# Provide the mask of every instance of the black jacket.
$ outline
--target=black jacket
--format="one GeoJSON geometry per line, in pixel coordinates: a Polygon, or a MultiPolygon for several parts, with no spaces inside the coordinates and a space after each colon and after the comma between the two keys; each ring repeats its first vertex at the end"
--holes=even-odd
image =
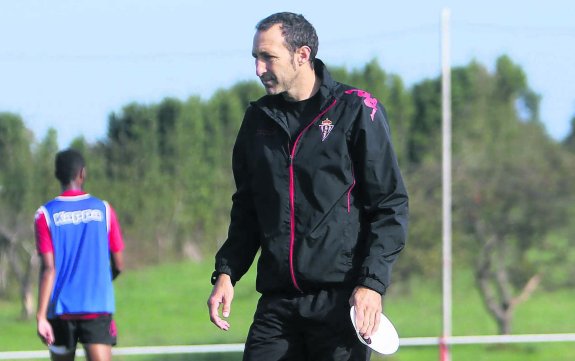
{"type": "Polygon", "coordinates": [[[230,274],[233,284],[246,273],[260,249],[256,287],[260,293],[281,292],[301,292],[330,287],[352,287],[363,285],[384,294],[389,284],[392,265],[405,244],[408,219],[408,197],[392,146],[384,108],[368,93],[334,81],[321,61],[316,60],[314,68],[323,81],[320,90],[322,105],[313,119],[305,120],[307,126],[295,139],[291,139],[284,114],[277,108],[279,95],[266,95],[250,105],[246,112],[233,151],[233,171],[237,189],[233,197],[228,238],[216,255],[216,267],[212,282],[219,273],[230,274]]]}

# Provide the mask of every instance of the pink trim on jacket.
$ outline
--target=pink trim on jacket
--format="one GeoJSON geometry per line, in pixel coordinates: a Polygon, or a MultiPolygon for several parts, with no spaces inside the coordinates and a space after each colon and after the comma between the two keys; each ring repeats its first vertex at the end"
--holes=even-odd
{"type": "Polygon", "coordinates": [[[290,179],[289,189],[290,203],[290,238],[289,257],[290,275],[295,288],[299,291],[302,292],[302,291],[297,282],[295,275],[293,255],[294,257],[295,233],[295,181],[293,163],[297,146],[302,136],[317,120],[334,106],[338,102],[334,99],[333,103],[313,119],[300,133],[294,142],[290,155],[290,165],[289,169],[290,179]]]}

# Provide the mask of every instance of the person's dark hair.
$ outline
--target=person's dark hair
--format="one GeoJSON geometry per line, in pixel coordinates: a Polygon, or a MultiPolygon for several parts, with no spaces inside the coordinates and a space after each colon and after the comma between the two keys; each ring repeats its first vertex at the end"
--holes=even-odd
{"type": "Polygon", "coordinates": [[[272,27],[273,25],[280,24],[287,48],[292,52],[294,52],[300,47],[307,46],[311,49],[310,58],[312,66],[318,50],[319,42],[315,29],[312,24],[305,19],[303,15],[287,12],[279,12],[271,15],[260,21],[256,26],[256,31],[265,31],[272,27]]]}
{"type": "Polygon", "coordinates": [[[62,151],[58,152],[55,159],[55,177],[59,180],[62,185],[68,185],[79,173],[85,166],[85,161],[81,153],[73,149],[69,149],[62,151]]]}

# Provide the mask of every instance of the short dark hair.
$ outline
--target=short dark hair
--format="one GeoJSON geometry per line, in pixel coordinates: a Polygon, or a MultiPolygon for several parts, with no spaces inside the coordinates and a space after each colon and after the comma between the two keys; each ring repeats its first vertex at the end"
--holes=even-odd
{"type": "Polygon", "coordinates": [[[286,46],[291,52],[295,52],[299,48],[303,46],[307,46],[311,49],[310,58],[312,65],[318,51],[319,45],[319,41],[315,29],[311,23],[305,19],[303,15],[289,12],[280,12],[271,15],[260,21],[256,26],[256,31],[265,31],[272,27],[272,26],[280,23],[286,46]]]}
{"type": "Polygon", "coordinates": [[[85,162],[84,158],[80,152],[76,150],[72,149],[68,149],[63,151],[58,152],[55,159],[55,177],[59,180],[62,185],[68,185],[79,173],[85,166],[85,162]]]}

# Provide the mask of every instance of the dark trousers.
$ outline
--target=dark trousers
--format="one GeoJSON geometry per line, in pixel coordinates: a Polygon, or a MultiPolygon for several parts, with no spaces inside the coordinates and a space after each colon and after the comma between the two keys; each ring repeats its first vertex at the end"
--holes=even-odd
{"type": "Polygon", "coordinates": [[[349,300],[352,289],[330,289],[299,295],[264,295],[260,298],[248,336],[243,357],[245,361],[368,361],[372,351],[359,341],[352,325],[349,314],[350,307],[349,300]]]}

